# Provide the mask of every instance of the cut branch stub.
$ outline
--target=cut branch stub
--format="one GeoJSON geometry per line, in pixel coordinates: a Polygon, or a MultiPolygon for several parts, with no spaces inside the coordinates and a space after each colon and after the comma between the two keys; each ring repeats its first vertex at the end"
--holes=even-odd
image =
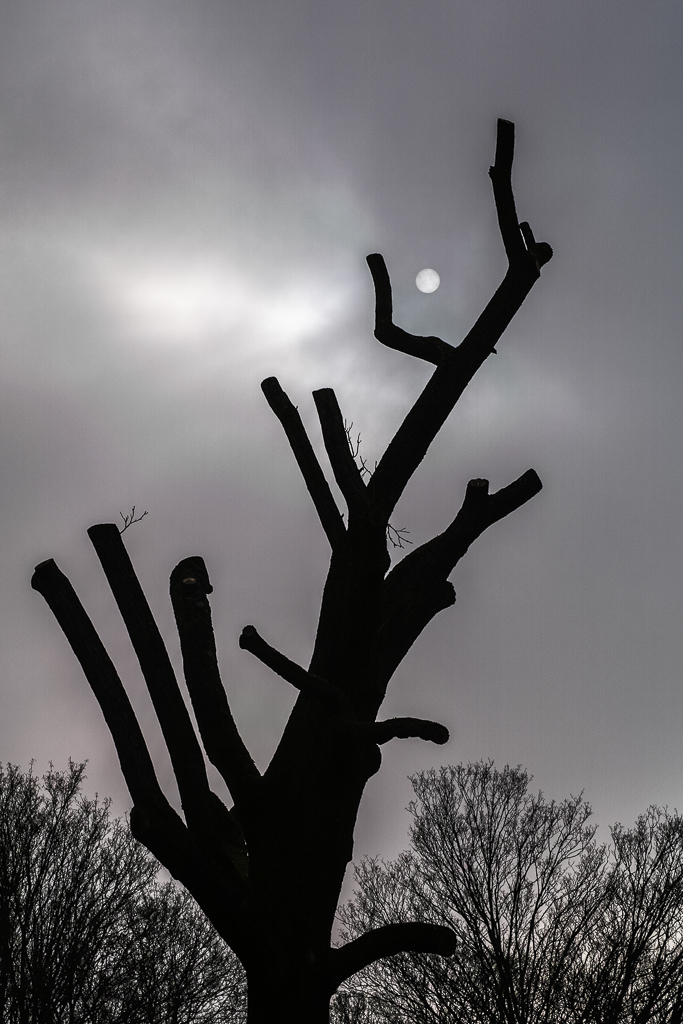
{"type": "Polygon", "coordinates": [[[328,972],[330,991],[334,991],[343,981],[379,959],[403,952],[423,952],[449,957],[455,953],[457,942],[455,932],[448,927],[420,922],[406,922],[389,924],[369,931],[349,943],[330,951],[328,972]]]}
{"type": "Polygon", "coordinates": [[[271,646],[263,639],[252,624],[244,627],[239,639],[239,647],[248,651],[301,692],[314,697],[326,706],[328,711],[348,717],[352,714],[352,704],[343,692],[333,684],[307,671],[271,646]]]}
{"type": "Polygon", "coordinates": [[[473,542],[490,526],[522,506],[541,490],[542,484],[535,470],[529,470],[511,484],[492,494],[488,493],[488,481],[482,478],[469,481],[461,508],[447,529],[411,552],[391,570],[384,581],[383,604],[383,623],[378,650],[378,670],[386,683],[429,621],[440,611],[453,604],[455,599],[454,590],[447,578],[473,542]]]}
{"type": "Polygon", "coordinates": [[[526,250],[517,217],[511,181],[511,176],[514,153],[514,123],[500,118],[497,123],[497,137],[494,164],[489,170],[489,175],[492,181],[500,231],[507,256],[510,264],[522,258],[526,250]]]}
{"type": "Polygon", "coordinates": [[[439,366],[453,355],[454,350],[452,346],[435,336],[417,336],[407,332],[393,323],[392,298],[391,283],[384,258],[379,252],[367,255],[366,260],[372,276],[375,290],[376,304],[374,337],[386,346],[432,363],[439,366]]]}
{"type": "Polygon", "coordinates": [[[368,727],[369,735],[380,745],[394,738],[418,738],[441,745],[445,744],[449,739],[449,730],[442,724],[427,720],[410,717],[406,718],[396,718],[374,723],[368,727]]]}
{"type": "Polygon", "coordinates": [[[495,161],[489,172],[492,181],[499,225],[503,242],[510,264],[515,264],[530,257],[538,275],[542,266],[552,258],[552,249],[548,243],[536,241],[530,225],[526,222],[518,223],[511,181],[511,175],[514,152],[514,123],[499,118],[497,125],[497,139],[495,161]]]}
{"type": "Polygon", "coordinates": [[[269,377],[262,382],[261,387],[271,409],[280,420],[319,517],[322,526],[333,549],[343,541],[346,532],[343,520],[326,479],[315,454],[298,411],[284,391],[275,377],[269,377]]]}
{"type": "Polygon", "coordinates": [[[80,664],[98,702],[114,741],[123,775],[134,803],[143,805],[168,804],[158,783],[151,758],[132,706],[116,670],[96,630],[68,578],[62,573],[52,558],[36,566],[31,582],[31,587],[43,596],[55,617],[80,664]]]}
{"type": "Polygon", "coordinates": [[[177,682],[165,645],[136,575],[119,530],[115,524],[97,524],[87,531],[94,546],[125,624],[138,660],[167,745],[187,822],[191,825],[200,805],[211,797],[203,755],[177,682]]]}
{"type": "Polygon", "coordinates": [[[196,556],[182,560],[172,572],[170,580],[170,594],[180,641],[185,679],[204,747],[211,762],[221,774],[235,802],[239,804],[253,793],[253,787],[260,779],[260,774],[237,729],[220,676],[209,602],[207,596],[212,590],[203,558],[196,556]]]}

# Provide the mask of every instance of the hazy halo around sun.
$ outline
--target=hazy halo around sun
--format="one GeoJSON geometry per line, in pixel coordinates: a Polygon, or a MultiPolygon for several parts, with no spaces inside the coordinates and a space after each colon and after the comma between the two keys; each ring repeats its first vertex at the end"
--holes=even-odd
{"type": "Polygon", "coordinates": [[[439,287],[440,281],[439,275],[434,269],[427,268],[420,271],[416,277],[416,284],[418,289],[424,293],[429,293],[433,292],[439,287]]]}

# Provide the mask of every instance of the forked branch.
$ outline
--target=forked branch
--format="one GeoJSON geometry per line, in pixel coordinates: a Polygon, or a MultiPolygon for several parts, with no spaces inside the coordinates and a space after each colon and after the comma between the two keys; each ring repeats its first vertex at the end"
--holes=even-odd
{"type": "Polygon", "coordinates": [[[542,483],[535,470],[531,469],[510,484],[491,495],[488,494],[488,480],[471,480],[467,487],[462,507],[453,521],[441,537],[441,543],[435,546],[435,567],[443,575],[448,575],[466,552],[473,541],[490,526],[504,518],[527,502],[542,490],[542,483]]]}
{"type": "MultiPolygon", "coordinates": [[[[90,686],[100,706],[113,739],[125,780],[134,803],[130,818],[131,831],[178,879],[192,889],[194,897],[210,913],[220,885],[224,894],[220,912],[225,935],[234,936],[235,949],[244,941],[242,936],[254,930],[245,915],[246,895],[245,884],[231,857],[224,863],[219,877],[212,867],[198,872],[198,866],[204,863],[201,846],[206,838],[209,845],[217,839],[231,855],[234,844],[235,824],[218,798],[209,790],[201,794],[196,806],[186,811],[187,826],[171,806],[158,783],[149,752],[136,717],[122,683],[93,625],[69,581],[51,559],[36,566],[31,582],[32,587],[44,597],[80,663],[90,686]],[[201,884],[194,884],[199,873],[202,879],[201,884]],[[202,812],[207,812],[206,820],[202,822],[202,812]]],[[[111,525],[118,538],[118,527],[111,525]]]]}
{"type": "Polygon", "coordinates": [[[453,604],[456,596],[447,578],[473,542],[489,527],[522,506],[541,490],[542,484],[534,470],[529,470],[511,484],[492,494],[488,493],[488,481],[482,478],[469,481],[461,508],[446,530],[410,553],[390,571],[384,583],[383,604],[383,626],[380,633],[379,658],[382,677],[387,681],[429,621],[440,611],[453,604]]]}

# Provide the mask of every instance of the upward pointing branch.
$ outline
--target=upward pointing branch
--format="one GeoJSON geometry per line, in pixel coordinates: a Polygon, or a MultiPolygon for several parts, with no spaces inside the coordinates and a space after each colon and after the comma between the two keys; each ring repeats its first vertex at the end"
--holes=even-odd
{"type": "Polygon", "coordinates": [[[508,259],[511,264],[523,256],[525,248],[517,217],[511,181],[512,166],[514,154],[514,123],[499,118],[497,128],[497,138],[494,165],[489,168],[489,175],[493,185],[496,208],[501,236],[508,259]]]}
{"type": "Polygon", "coordinates": [[[100,524],[89,528],[88,533],[97,553],[132,642],[169,751],[188,825],[196,818],[199,808],[211,798],[204,759],[162,638],[136,575],[117,526],[113,524],[100,524]]]}
{"type": "Polygon", "coordinates": [[[435,336],[417,336],[407,332],[393,323],[392,298],[391,284],[384,257],[378,253],[367,255],[366,260],[372,276],[376,294],[375,326],[374,335],[376,339],[386,346],[433,363],[438,366],[445,362],[452,354],[454,350],[452,346],[435,336]]]}
{"type": "Polygon", "coordinates": [[[206,753],[212,763],[221,774],[236,804],[249,799],[260,779],[260,774],[237,729],[220,676],[208,594],[212,591],[204,561],[200,556],[183,559],[171,574],[170,593],[180,640],[185,679],[206,753]]]}
{"type": "Polygon", "coordinates": [[[336,481],[346,501],[350,517],[354,512],[365,513],[370,505],[367,489],[351,451],[341,412],[333,389],[325,388],[313,392],[313,396],[319,416],[325,446],[336,481]]]}
{"type": "Polygon", "coordinates": [[[81,666],[99,704],[114,741],[122,771],[134,803],[142,805],[166,804],[166,799],[159,785],[148,749],[136,717],[120,678],[96,630],[68,579],[51,558],[36,566],[31,582],[31,587],[42,595],[56,618],[81,666]]]}
{"type": "Polygon", "coordinates": [[[472,543],[489,527],[521,507],[541,490],[542,484],[534,470],[529,470],[512,483],[493,494],[489,494],[487,479],[474,479],[469,482],[461,509],[446,530],[409,553],[385,578],[383,594],[383,621],[378,648],[378,672],[387,681],[429,621],[440,611],[453,604],[456,596],[447,578],[472,543]]]}
{"type": "Polygon", "coordinates": [[[329,542],[332,550],[343,541],[346,530],[330,488],[318,461],[297,410],[274,376],[262,381],[261,387],[270,407],[281,422],[329,542]]]}

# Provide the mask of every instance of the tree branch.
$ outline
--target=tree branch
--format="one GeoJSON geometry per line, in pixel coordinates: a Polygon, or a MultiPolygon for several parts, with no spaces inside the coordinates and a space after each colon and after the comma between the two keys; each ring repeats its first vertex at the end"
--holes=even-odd
{"type": "Polygon", "coordinates": [[[424,457],[430,445],[469,382],[496,344],[538,278],[541,266],[551,258],[552,250],[547,243],[536,243],[528,224],[518,227],[511,182],[514,133],[512,123],[500,120],[498,126],[496,162],[491,170],[495,201],[502,238],[509,261],[508,270],[501,284],[464,340],[435,371],[388,446],[368,484],[368,493],[388,519],[406,485],[424,457]],[[531,247],[525,247],[525,238],[531,247]]]}
{"type": "Polygon", "coordinates": [[[391,719],[373,723],[368,727],[368,731],[373,740],[380,745],[394,738],[418,738],[441,745],[445,744],[449,739],[449,730],[439,723],[411,717],[391,719]]]}
{"type": "Polygon", "coordinates": [[[253,654],[266,665],[300,691],[314,697],[325,705],[333,713],[350,717],[353,711],[352,704],[343,692],[328,681],[307,671],[269,645],[251,624],[243,628],[239,641],[239,646],[253,654]]]}
{"type": "Polygon", "coordinates": [[[492,182],[500,232],[508,259],[510,263],[522,257],[525,251],[525,245],[521,234],[516,212],[511,180],[512,167],[514,154],[514,123],[500,118],[497,123],[497,135],[494,165],[488,170],[492,182]]]}
{"type": "Polygon", "coordinates": [[[36,566],[30,585],[44,597],[82,667],[87,680],[99,704],[115,745],[123,775],[134,803],[142,805],[166,804],[166,799],[158,783],[151,758],[138,722],[120,678],[98,634],[68,578],[63,573],[51,558],[36,566]]]}
{"type": "Polygon", "coordinates": [[[455,602],[455,593],[447,578],[473,542],[490,526],[523,505],[542,489],[542,484],[534,470],[529,470],[515,481],[492,495],[488,494],[488,481],[483,479],[470,480],[462,506],[455,518],[444,532],[411,552],[391,570],[384,581],[382,623],[380,631],[376,669],[380,678],[387,682],[407,652],[428,623],[439,612],[455,602]]]}
{"type": "Polygon", "coordinates": [[[390,280],[385,261],[381,254],[375,253],[367,255],[366,260],[373,279],[376,300],[374,337],[381,343],[388,347],[430,362],[438,366],[450,358],[455,350],[452,346],[435,336],[417,336],[407,332],[393,323],[392,294],[390,280]]]}
{"type": "MultiPolygon", "coordinates": [[[[114,742],[124,778],[134,803],[130,816],[131,833],[188,888],[217,929],[240,956],[256,955],[259,948],[258,924],[254,920],[249,887],[235,862],[233,845],[218,872],[193,833],[170,805],[158,783],[152,762],[138,722],[122,683],[93,625],[68,579],[51,559],[36,566],[31,582],[32,587],[44,597],[80,663],[90,686],[100,706],[114,742]]],[[[210,805],[208,809],[213,818],[202,831],[208,841],[208,851],[215,850],[214,839],[229,847],[234,836],[235,822],[227,822],[228,812],[216,796],[209,791],[210,805]]]]}
{"type": "Polygon", "coordinates": [[[341,947],[331,950],[328,971],[330,989],[332,993],[346,979],[379,959],[403,952],[431,953],[446,957],[452,956],[456,948],[456,935],[451,929],[444,926],[419,922],[407,922],[386,925],[372,930],[341,947]]]}
{"type": "MultiPolygon", "coordinates": [[[[134,804],[131,814],[131,831],[180,880],[188,879],[188,867],[194,856],[187,852],[196,849],[188,828],[169,803],[158,783],[152,761],[138,722],[120,678],[97,632],[67,577],[61,572],[52,559],[37,565],[30,585],[44,597],[81,665],[87,680],[99,704],[115,745],[124,778],[134,804]]],[[[219,799],[210,790],[208,795],[210,818],[199,830],[204,835],[218,840],[226,850],[238,878],[240,853],[236,825],[219,799]]]]}
{"type": "Polygon", "coordinates": [[[206,852],[170,805],[161,809],[136,804],[130,812],[130,827],[132,835],[147,847],[150,851],[192,895],[213,925],[244,963],[259,956],[263,920],[254,907],[253,896],[248,882],[229,860],[217,863],[213,849],[207,859],[206,852]]]}
{"type": "Polygon", "coordinates": [[[220,772],[235,802],[239,804],[248,796],[260,779],[260,774],[237,729],[220,676],[209,602],[206,596],[212,592],[204,560],[200,557],[190,557],[181,561],[172,572],[170,579],[170,594],[180,640],[185,678],[203,743],[209,760],[220,772]]]}
{"type": "Polygon", "coordinates": [[[367,489],[351,452],[342,416],[334,391],[330,387],[312,392],[319,417],[325,446],[336,481],[346,501],[350,515],[354,512],[364,513],[369,507],[370,503],[367,489]]]}
{"type": "Polygon", "coordinates": [[[421,591],[438,581],[446,579],[474,540],[487,528],[523,505],[542,489],[542,483],[532,468],[512,483],[492,495],[488,493],[489,480],[475,479],[469,481],[461,508],[447,529],[411,552],[391,570],[385,581],[384,597],[389,606],[399,601],[405,602],[413,597],[416,591],[421,591]]]}
{"type": "Polygon", "coordinates": [[[89,528],[88,534],[99,558],[133,645],[167,745],[178,787],[184,812],[189,825],[202,820],[203,816],[198,814],[199,808],[211,799],[204,759],[164,644],[119,532],[115,524],[100,524],[89,528]]]}
{"type": "Polygon", "coordinates": [[[328,540],[333,549],[343,540],[346,531],[343,520],[313,449],[297,410],[274,376],[262,381],[261,387],[271,409],[281,422],[328,540]]]}
{"type": "Polygon", "coordinates": [[[469,482],[461,509],[451,524],[441,536],[441,543],[435,546],[435,562],[442,574],[447,577],[471,545],[488,527],[504,518],[527,502],[542,489],[542,483],[536,472],[532,468],[516,480],[492,495],[488,495],[488,480],[474,480],[469,482]]]}

